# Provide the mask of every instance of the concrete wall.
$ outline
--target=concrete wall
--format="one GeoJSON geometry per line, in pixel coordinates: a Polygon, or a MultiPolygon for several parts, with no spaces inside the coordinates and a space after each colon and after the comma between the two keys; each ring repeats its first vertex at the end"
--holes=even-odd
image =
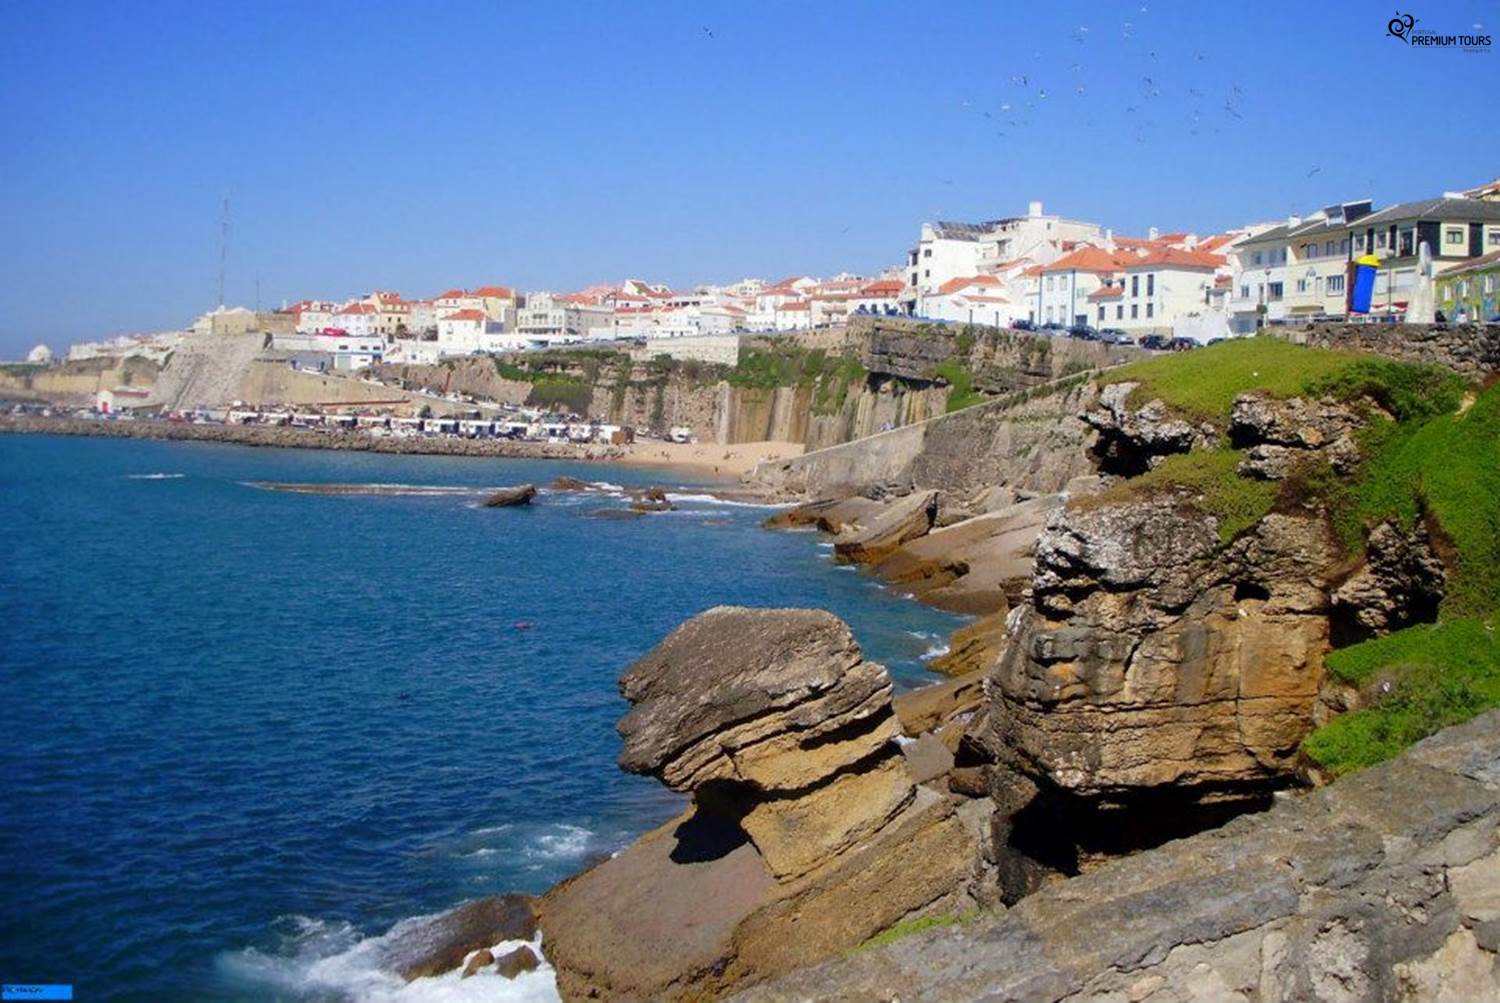
{"type": "Polygon", "coordinates": [[[646,340],[644,347],[631,350],[632,360],[643,362],[664,354],[676,359],[690,359],[733,366],[739,361],[741,337],[737,335],[706,335],[674,338],[650,338],[646,340]]]}
{"type": "Polygon", "coordinates": [[[1305,328],[1272,328],[1274,332],[1295,342],[1315,347],[1372,353],[1399,360],[1446,365],[1465,376],[1478,379],[1500,371],[1500,325],[1489,324],[1479,325],[1351,324],[1330,323],[1311,325],[1305,328]]]}
{"type": "Polygon", "coordinates": [[[1093,382],[1081,377],[1062,381],[1054,391],[1028,400],[1034,390],[782,461],[764,463],[754,472],[756,480],[778,490],[818,498],[866,492],[876,488],[939,488],[967,498],[991,486],[1008,485],[1019,490],[1040,493],[1058,491],[1073,477],[1093,471],[1084,447],[1093,434],[1077,416],[1095,397],[1093,382]]]}

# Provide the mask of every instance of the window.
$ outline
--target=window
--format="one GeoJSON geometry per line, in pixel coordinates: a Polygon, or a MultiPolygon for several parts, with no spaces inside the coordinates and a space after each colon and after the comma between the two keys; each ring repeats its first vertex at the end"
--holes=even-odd
{"type": "Polygon", "coordinates": [[[1496,289],[1496,274],[1489,274],[1484,277],[1484,292],[1487,294],[1493,294],[1496,289]]]}
{"type": "Polygon", "coordinates": [[[932,255],[932,248],[925,248],[923,251],[923,258],[930,258],[932,255]]]}
{"type": "Polygon", "coordinates": [[[1139,291],[1139,275],[1131,275],[1131,296],[1134,297],[1138,295],[1139,291]]]}
{"type": "Polygon", "coordinates": [[[923,274],[925,278],[930,278],[930,269],[925,269],[923,274]]]}
{"type": "Polygon", "coordinates": [[[1376,247],[1382,249],[1387,248],[1387,233],[1384,231],[1380,231],[1376,236],[1376,247]]]}
{"type": "Polygon", "coordinates": [[[1105,313],[1106,308],[1101,304],[1098,308],[1098,312],[1097,319],[1102,322],[1105,318],[1106,314],[1105,313]]]}
{"type": "Polygon", "coordinates": [[[1346,237],[1339,242],[1339,253],[1347,255],[1350,249],[1350,240],[1346,237]]]}
{"type": "Polygon", "coordinates": [[[1147,276],[1147,297],[1154,295],[1154,273],[1149,273],[1147,276]]]}
{"type": "Polygon", "coordinates": [[[1124,311],[1123,305],[1117,305],[1116,310],[1116,319],[1123,319],[1124,311]]]}
{"type": "Polygon", "coordinates": [[[1251,257],[1251,261],[1253,265],[1261,265],[1263,261],[1263,257],[1262,252],[1254,252],[1251,257]]]}
{"type": "Polygon", "coordinates": [[[1335,240],[1327,240],[1324,246],[1324,252],[1325,256],[1332,256],[1336,253],[1337,243],[1335,240]]]}
{"type": "Polygon", "coordinates": [[[1330,295],[1339,294],[1343,293],[1345,286],[1345,276],[1341,275],[1328,276],[1326,282],[1326,292],[1330,295]]]}
{"type": "Polygon", "coordinates": [[[1240,288],[1240,299],[1249,299],[1249,285],[1242,285],[1240,288]]]}
{"type": "Polygon", "coordinates": [[[1354,237],[1354,248],[1356,252],[1363,252],[1365,248],[1365,235],[1361,234],[1354,237]]]}
{"type": "Polygon", "coordinates": [[[1273,302],[1282,300],[1284,291],[1282,282],[1272,282],[1267,285],[1268,296],[1268,300],[1273,302]]]}
{"type": "Polygon", "coordinates": [[[1446,245],[1462,245],[1464,242],[1464,232],[1459,229],[1450,229],[1445,231],[1444,240],[1446,245]]]}
{"type": "Polygon", "coordinates": [[[1151,318],[1154,313],[1154,304],[1150,302],[1146,302],[1146,317],[1151,318]]]}
{"type": "Polygon", "coordinates": [[[1488,231],[1487,237],[1488,245],[1492,247],[1500,247],[1500,227],[1491,227],[1488,231]]]}
{"type": "Polygon", "coordinates": [[[1054,289],[1054,276],[1049,275],[1046,279],[1046,289],[1050,291],[1054,289]]]}
{"type": "Polygon", "coordinates": [[[1296,292],[1301,293],[1307,292],[1308,284],[1306,279],[1298,279],[1296,282],[1296,292]]]}
{"type": "Polygon", "coordinates": [[[1303,255],[1305,259],[1317,258],[1318,254],[1317,244],[1309,243],[1303,245],[1303,255]]]}
{"type": "Polygon", "coordinates": [[[1139,309],[1137,304],[1132,304],[1130,308],[1130,315],[1132,320],[1137,319],[1138,317],[1138,309],[1139,309]]]}

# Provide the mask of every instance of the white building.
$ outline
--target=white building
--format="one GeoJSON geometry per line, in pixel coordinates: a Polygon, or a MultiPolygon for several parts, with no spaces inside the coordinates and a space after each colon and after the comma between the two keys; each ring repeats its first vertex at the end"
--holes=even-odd
{"type": "Polygon", "coordinates": [[[936,293],[922,297],[919,311],[922,316],[938,320],[1007,328],[1024,311],[1004,293],[1000,280],[993,275],[977,275],[953,279],[943,285],[936,293]]]}
{"type": "Polygon", "coordinates": [[[1031,201],[1026,216],[992,220],[978,223],[940,222],[924,223],[917,246],[909,250],[905,301],[910,310],[916,311],[922,296],[935,294],[946,283],[956,278],[994,272],[1011,262],[1022,259],[1045,265],[1059,258],[1079,244],[1102,241],[1103,229],[1097,225],[1046,214],[1040,201],[1031,201]]]}
{"type": "Polygon", "coordinates": [[[327,301],[304,300],[287,309],[296,316],[296,331],[305,334],[314,334],[334,326],[334,318],[340,308],[339,304],[327,301]]]}

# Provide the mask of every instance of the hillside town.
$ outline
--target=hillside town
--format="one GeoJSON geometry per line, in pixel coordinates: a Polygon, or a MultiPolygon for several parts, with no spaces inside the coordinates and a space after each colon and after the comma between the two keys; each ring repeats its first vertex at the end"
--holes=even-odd
{"type": "MultiPolygon", "coordinates": [[[[874,275],[795,276],[680,289],[636,278],[568,292],[523,292],[501,285],[448,289],[426,298],[383,289],[344,299],[305,299],[268,311],[221,306],[198,317],[187,329],[79,342],[66,349],[67,361],[138,356],[162,363],[185,337],[263,333],[294,368],[347,373],[380,363],[431,364],[447,359],[589,344],[632,343],[669,356],[733,364],[743,336],[834,327],[855,316],[901,316],[941,323],[1015,328],[1152,348],[1184,348],[1267,328],[1349,318],[1349,277],[1356,259],[1378,260],[1370,309],[1357,319],[1373,322],[1489,321],[1500,317],[1500,183],[1499,179],[1476,187],[1380,207],[1366,198],[1334,203],[1310,213],[1206,234],[1183,231],[1123,235],[1102,223],[1065,218],[1032,200],[1024,214],[978,222],[925,222],[901,262],[874,275]]],[[[41,365],[54,359],[50,347],[39,344],[25,361],[41,365]]]]}

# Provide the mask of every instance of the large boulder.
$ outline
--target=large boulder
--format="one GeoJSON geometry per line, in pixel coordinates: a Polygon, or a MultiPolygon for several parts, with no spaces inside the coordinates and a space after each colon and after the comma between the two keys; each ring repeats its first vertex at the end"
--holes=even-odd
{"type": "Polygon", "coordinates": [[[1021,771],[1056,789],[1087,796],[1124,794],[1169,786],[1205,792],[1284,779],[1294,771],[1298,743],[1311,727],[1328,641],[1326,578],[1336,558],[1325,527],[1317,518],[1273,514],[1232,545],[1221,544],[1214,519],[1176,497],[1072,509],[1061,513],[1039,541],[1032,602],[1011,611],[1011,640],[995,675],[997,705],[991,718],[999,742],[1021,771]]]}
{"type": "Polygon", "coordinates": [[[541,924],[560,990],[567,999],[704,999],[843,951],[903,917],[995,899],[981,863],[988,851],[987,807],[917,783],[894,739],[901,731],[886,670],[865,660],[846,625],[826,611],[719,607],[687,621],[622,675],[621,692],[633,706],[620,724],[623,768],[650,775],[693,798],[685,813],[615,856],[552,889],[543,899],[541,924]]]}
{"type": "Polygon", "coordinates": [[[619,762],[627,771],[656,776],[674,790],[691,791],[712,780],[743,781],[763,790],[799,789],[878,750],[894,733],[890,680],[883,667],[866,661],[847,626],[832,614],[818,610],[782,610],[716,607],[686,622],[621,675],[620,690],[633,707],[617,726],[625,744],[619,762]]]}

